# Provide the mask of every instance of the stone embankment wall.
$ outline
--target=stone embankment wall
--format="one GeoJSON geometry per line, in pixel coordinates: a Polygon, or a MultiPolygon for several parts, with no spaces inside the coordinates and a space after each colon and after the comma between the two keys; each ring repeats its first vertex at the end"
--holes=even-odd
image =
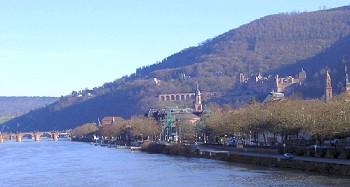
{"type": "Polygon", "coordinates": [[[244,155],[234,154],[230,154],[226,152],[219,152],[201,151],[200,153],[201,157],[231,162],[240,163],[250,164],[269,167],[285,168],[300,169],[300,170],[313,171],[324,173],[350,176],[350,167],[349,165],[330,163],[314,162],[298,160],[291,160],[276,158],[244,155]]]}
{"type": "Polygon", "coordinates": [[[229,162],[238,163],[251,164],[261,166],[281,168],[287,168],[304,170],[309,171],[313,171],[323,173],[341,175],[350,176],[350,165],[330,163],[316,162],[298,160],[294,159],[290,160],[279,158],[268,157],[247,155],[236,154],[230,153],[227,151],[202,151],[198,149],[191,149],[190,147],[177,144],[169,145],[164,145],[151,143],[143,147],[143,150],[152,153],[159,153],[172,155],[176,155],[205,158],[220,160],[229,162]]]}

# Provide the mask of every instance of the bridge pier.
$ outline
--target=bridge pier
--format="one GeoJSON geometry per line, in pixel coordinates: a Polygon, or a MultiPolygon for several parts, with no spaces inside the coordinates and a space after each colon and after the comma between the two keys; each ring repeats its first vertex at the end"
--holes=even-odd
{"type": "Polygon", "coordinates": [[[35,133],[34,136],[34,141],[36,142],[40,141],[40,136],[42,135],[35,133]]]}
{"type": "Polygon", "coordinates": [[[58,141],[58,133],[52,133],[52,137],[54,141],[58,141]]]}
{"type": "Polygon", "coordinates": [[[16,141],[18,142],[22,142],[22,136],[20,135],[16,135],[16,141]]]}
{"type": "Polygon", "coordinates": [[[3,143],[4,141],[4,140],[1,133],[0,134],[0,143],[3,143]]]}

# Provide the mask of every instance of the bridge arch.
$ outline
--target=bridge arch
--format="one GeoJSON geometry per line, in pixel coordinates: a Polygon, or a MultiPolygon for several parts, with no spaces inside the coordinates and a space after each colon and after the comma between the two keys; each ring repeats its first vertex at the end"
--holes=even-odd
{"type": "Polygon", "coordinates": [[[29,136],[31,140],[33,137],[35,138],[34,134],[30,132],[25,132],[23,133],[16,133],[16,141],[18,142],[22,142],[23,138],[24,137],[25,137],[29,136]]]}
{"type": "Polygon", "coordinates": [[[158,96],[158,100],[161,102],[166,101],[176,101],[187,100],[194,99],[195,93],[176,93],[172,94],[162,94],[158,96]]]}

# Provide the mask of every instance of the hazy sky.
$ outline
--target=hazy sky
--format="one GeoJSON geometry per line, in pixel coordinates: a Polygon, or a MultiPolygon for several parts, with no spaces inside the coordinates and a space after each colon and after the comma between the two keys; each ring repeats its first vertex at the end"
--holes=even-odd
{"type": "Polygon", "coordinates": [[[232,0],[132,0],[0,0],[0,96],[56,96],[67,95],[71,92],[100,86],[105,83],[135,72],[136,68],[154,63],[185,48],[190,47],[254,20],[267,15],[295,11],[312,11],[326,8],[333,8],[350,4],[349,0],[246,0],[242,1],[232,0]]]}

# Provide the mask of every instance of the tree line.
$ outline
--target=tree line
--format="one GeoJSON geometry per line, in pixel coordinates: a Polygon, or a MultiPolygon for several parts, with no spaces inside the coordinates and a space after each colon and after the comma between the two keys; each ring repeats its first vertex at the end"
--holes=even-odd
{"type": "MultiPolygon", "coordinates": [[[[334,98],[328,102],[321,100],[310,100],[286,99],[281,101],[266,103],[251,103],[239,108],[228,106],[221,107],[214,104],[207,107],[209,108],[202,117],[201,121],[195,124],[185,123],[179,124],[178,127],[182,131],[180,139],[192,141],[207,141],[214,142],[218,140],[218,137],[224,137],[227,135],[239,134],[242,139],[250,139],[267,144],[267,137],[268,133],[273,133],[276,143],[278,136],[285,144],[288,140],[295,139],[302,139],[306,137],[313,139],[315,143],[322,144],[322,140],[341,139],[350,136],[350,95],[345,93],[334,98]]],[[[162,124],[152,117],[134,116],[129,121],[117,121],[110,125],[105,125],[99,128],[94,124],[91,123],[85,124],[74,129],[74,134],[78,136],[88,135],[92,133],[107,137],[120,137],[120,139],[126,140],[131,138],[141,140],[147,139],[149,140],[158,141],[162,130],[162,124]]]]}
{"type": "Polygon", "coordinates": [[[262,135],[263,139],[257,141],[266,143],[266,137],[268,133],[273,133],[276,142],[278,135],[285,142],[291,139],[301,139],[308,137],[321,144],[323,140],[327,139],[342,138],[350,136],[349,126],[350,124],[350,95],[345,93],[328,102],[320,100],[308,100],[288,99],[280,101],[268,103],[255,103],[236,109],[230,107],[222,108],[218,107],[213,109],[211,116],[206,122],[206,132],[212,137],[226,135],[236,133],[240,133],[245,137],[262,135]]]}
{"type": "Polygon", "coordinates": [[[139,141],[147,140],[151,140],[153,141],[159,139],[160,132],[160,128],[157,121],[152,118],[141,116],[134,116],[129,120],[118,120],[109,124],[99,127],[94,123],[87,123],[77,127],[73,130],[73,134],[76,136],[97,135],[105,137],[108,139],[115,137],[120,141],[127,143],[131,143],[127,141],[136,140],[141,140],[139,141]]]}

